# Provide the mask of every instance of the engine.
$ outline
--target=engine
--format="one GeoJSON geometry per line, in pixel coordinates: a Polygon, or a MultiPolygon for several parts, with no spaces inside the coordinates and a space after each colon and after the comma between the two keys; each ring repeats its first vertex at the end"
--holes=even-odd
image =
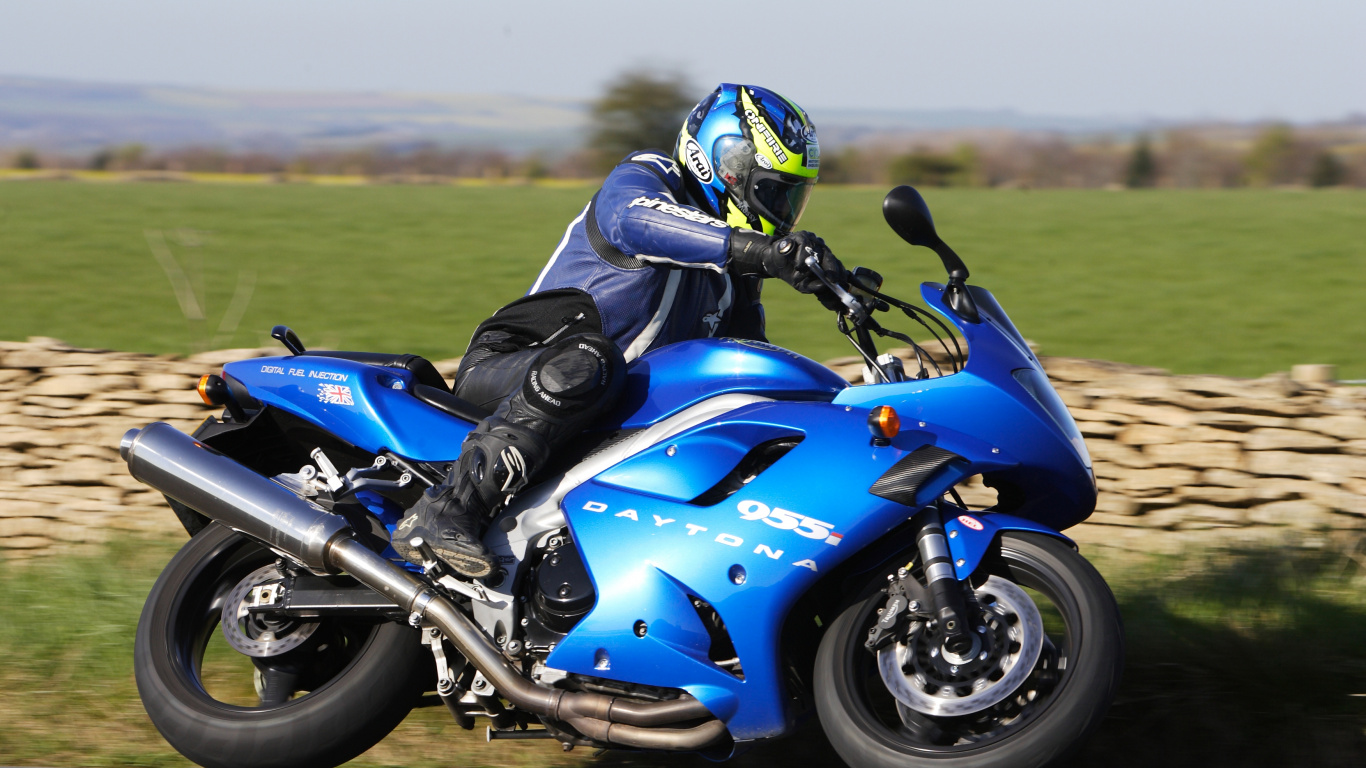
{"type": "Polygon", "coordinates": [[[562,639],[594,605],[596,596],[591,580],[578,551],[571,541],[565,539],[559,546],[546,552],[531,574],[526,630],[527,650],[545,652],[562,639]]]}

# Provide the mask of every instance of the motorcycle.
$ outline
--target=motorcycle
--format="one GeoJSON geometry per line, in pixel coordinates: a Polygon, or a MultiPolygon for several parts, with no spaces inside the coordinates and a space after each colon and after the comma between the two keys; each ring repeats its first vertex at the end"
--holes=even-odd
{"type": "Polygon", "coordinates": [[[406,563],[389,547],[393,528],[426,487],[439,483],[483,410],[455,397],[430,362],[412,355],[308,351],[288,327],[274,329],[289,355],[233,362],[198,382],[202,398],[225,409],[188,436],[161,422],[127,432],[119,447],[133,477],[163,493],[192,537],[153,586],[137,629],[136,683],[150,719],[173,747],[201,766],[333,766],[357,756],[388,734],[415,706],[443,704],[464,729],[486,718],[489,738],[541,738],[598,748],[695,752],[717,760],[794,731],[813,711],[838,754],[851,766],[1041,766],[1068,752],[1097,727],[1115,694],[1124,656],[1121,620],[1110,588],[1061,532],[1092,512],[1097,495],[1090,458],[1078,429],[1025,341],[990,292],[967,283],[968,269],[937,233],[920,193],[903,185],[884,199],[884,218],[906,242],[936,251],[949,280],[920,286],[926,311],[883,292],[878,274],[861,268],[842,286],[808,263],[841,302],[836,323],[864,360],[865,386],[850,386],[827,368],[772,344],[723,338],[687,341],[652,351],[631,363],[621,406],[562,454],[540,483],[522,492],[490,523],[485,539],[499,566],[480,581],[457,578],[417,539],[422,565],[406,563]],[[905,317],[939,340],[935,355],[878,317],[905,317]],[[971,508],[959,489],[976,475],[998,495],[990,508],[971,508]],[[916,370],[876,347],[883,337],[910,345],[916,370]]]}

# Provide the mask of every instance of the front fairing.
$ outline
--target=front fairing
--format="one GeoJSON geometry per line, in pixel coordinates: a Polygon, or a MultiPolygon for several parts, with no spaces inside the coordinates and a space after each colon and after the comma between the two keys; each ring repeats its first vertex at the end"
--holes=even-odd
{"type": "Polygon", "coordinates": [[[833,403],[868,408],[886,404],[897,410],[904,428],[931,429],[947,427],[973,443],[966,454],[954,447],[962,438],[941,440],[935,444],[972,460],[976,446],[986,445],[991,465],[981,463],[982,472],[993,480],[1014,486],[1019,505],[1009,510],[1014,515],[1061,530],[1081,522],[1095,509],[1096,493],[1091,459],[1076,425],[1049,383],[1041,364],[989,290],[969,285],[982,321],[972,324],[958,317],[943,301],[943,284],[924,283],[921,292],[926,304],[958,327],[970,351],[966,367],[957,374],[936,378],[848,388],[837,395],[833,403]]]}

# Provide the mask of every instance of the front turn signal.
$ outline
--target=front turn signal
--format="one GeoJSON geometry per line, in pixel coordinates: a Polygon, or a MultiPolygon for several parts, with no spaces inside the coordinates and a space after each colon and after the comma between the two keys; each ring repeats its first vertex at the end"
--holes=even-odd
{"type": "Polygon", "coordinates": [[[900,418],[893,408],[889,406],[884,405],[873,408],[869,413],[868,420],[868,427],[874,438],[874,445],[884,446],[890,444],[891,439],[899,433],[900,425],[900,418]]]}

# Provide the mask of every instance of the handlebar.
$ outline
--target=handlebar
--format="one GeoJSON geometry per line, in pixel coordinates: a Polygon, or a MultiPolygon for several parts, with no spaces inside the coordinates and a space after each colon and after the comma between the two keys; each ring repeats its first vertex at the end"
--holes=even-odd
{"type": "Polygon", "coordinates": [[[857,324],[861,324],[869,318],[868,312],[861,301],[847,290],[830,279],[826,272],[820,267],[818,258],[813,249],[809,246],[805,249],[808,254],[804,262],[806,266],[836,297],[848,311],[849,316],[853,318],[857,324]]]}

